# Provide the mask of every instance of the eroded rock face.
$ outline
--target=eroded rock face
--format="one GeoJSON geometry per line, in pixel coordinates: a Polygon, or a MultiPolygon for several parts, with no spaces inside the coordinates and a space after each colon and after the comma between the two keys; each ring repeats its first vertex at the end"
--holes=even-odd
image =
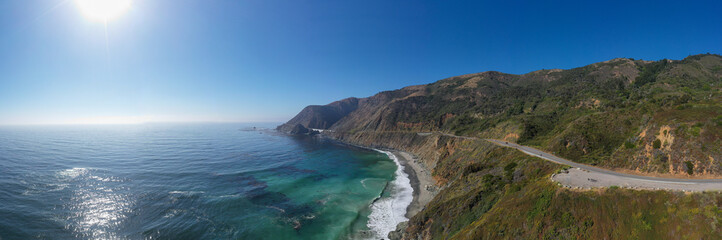
{"type": "Polygon", "coordinates": [[[405,230],[408,226],[408,222],[403,222],[398,224],[396,230],[389,233],[388,238],[392,240],[396,240],[405,239],[409,237],[406,234],[405,230]]]}

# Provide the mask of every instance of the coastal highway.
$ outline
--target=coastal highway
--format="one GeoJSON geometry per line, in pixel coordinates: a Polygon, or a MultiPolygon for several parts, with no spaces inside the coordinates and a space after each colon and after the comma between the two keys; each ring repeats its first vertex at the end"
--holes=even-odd
{"type": "Polygon", "coordinates": [[[594,172],[621,177],[650,181],[670,182],[679,183],[722,183],[722,179],[689,179],[669,178],[653,177],[636,175],[621,173],[574,162],[550,154],[537,149],[499,140],[491,139],[484,139],[501,146],[515,148],[527,154],[553,162],[585,170],[590,172],[594,172]]]}
{"type": "Polygon", "coordinates": [[[722,190],[722,179],[699,179],[669,178],[645,176],[622,173],[583,164],[574,162],[548,153],[534,148],[500,140],[492,139],[483,139],[472,137],[461,136],[445,133],[440,133],[441,135],[460,138],[470,140],[485,140],[500,146],[514,148],[529,155],[537,157],[556,163],[574,167],[566,172],[553,175],[551,179],[567,187],[572,187],[588,189],[592,188],[616,186],[637,189],[664,190],[687,191],[718,191],[722,190]]]}

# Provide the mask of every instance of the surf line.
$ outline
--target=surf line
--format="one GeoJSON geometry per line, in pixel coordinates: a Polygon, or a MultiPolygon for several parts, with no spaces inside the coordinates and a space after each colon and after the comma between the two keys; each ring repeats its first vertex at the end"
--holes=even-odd
{"type": "Polygon", "coordinates": [[[389,196],[375,199],[370,206],[371,210],[367,225],[369,228],[377,237],[386,239],[389,233],[395,230],[397,225],[402,222],[408,221],[408,218],[405,217],[407,208],[411,203],[413,199],[413,190],[409,176],[404,170],[404,167],[393,153],[377,149],[372,149],[385,154],[397,165],[394,178],[384,189],[381,195],[388,190],[389,196]]]}

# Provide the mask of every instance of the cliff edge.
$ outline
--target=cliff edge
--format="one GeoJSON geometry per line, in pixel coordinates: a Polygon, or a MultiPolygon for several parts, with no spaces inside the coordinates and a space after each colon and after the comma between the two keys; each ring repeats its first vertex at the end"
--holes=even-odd
{"type": "Polygon", "coordinates": [[[366,146],[398,149],[418,155],[421,164],[430,170],[440,193],[393,236],[408,239],[452,239],[547,238],[617,239],[626,236],[648,239],[682,238],[711,239],[721,237],[722,194],[714,192],[685,194],[677,192],[628,190],[613,188],[583,191],[565,188],[555,184],[548,178],[564,167],[509,149],[505,149],[489,143],[450,135],[498,139],[535,147],[576,162],[635,174],[685,178],[722,178],[722,55],[700,54],[677,60],[648,61],[620,58],[567,70],[541,70],[519,75],[491,71],[448,78],[429,84],[382,92],[370,97],[346,99],[323,106],[310,106],[277,129],[287,131],[299,124],[308,128],[329,129],[322,134],[346,142],[366,146]]]}

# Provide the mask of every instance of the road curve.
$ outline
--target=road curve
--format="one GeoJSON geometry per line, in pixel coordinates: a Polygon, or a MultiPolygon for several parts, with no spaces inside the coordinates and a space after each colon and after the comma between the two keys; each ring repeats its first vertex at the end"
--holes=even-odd
{"type": "Polygon", "coordinates": [[[529,155],[541,158],[556,163],[574,167],[565,172],[553,175],[552,179],[567,187],[587,188],[593,188],[615,186],[638,189],[689,191],[722,191],[722,179],[692,179],[670,178],[654,177],[637,175],[622,173],[570,161],[553,155],[537,149],[509,142],[493,139],[482,139],[473,137],[459,136],[447,133],[439,132],[441,135],[471,140],[485,140],[500,146],[514,148],[529,155]]]}
{"type": "Polygon", "coordinates": [[[671,182],[678,183],[722,183],[722,179],[689,179],[667,178],[644,176],[621,173],[609,170],[591,166],[570,161],[550,154],[537,149],[508,142],[492,139],[486,139],[486,140],[501,146],[515,148],[527,154],[557,163],[571,166],[577,168],[583,169],[588,171],[606,174],[621,177],[651,181],[671,182]]]}

